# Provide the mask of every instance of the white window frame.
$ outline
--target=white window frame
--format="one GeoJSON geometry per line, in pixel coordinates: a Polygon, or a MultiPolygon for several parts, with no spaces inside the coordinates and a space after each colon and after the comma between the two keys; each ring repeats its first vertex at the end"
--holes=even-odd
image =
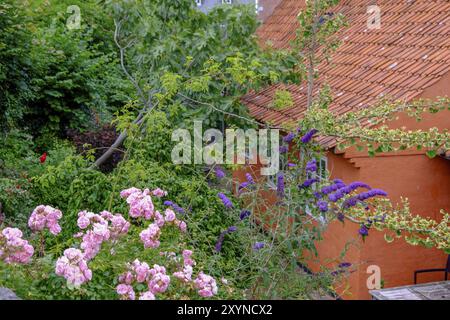
{"type": "Polygon", "coordinates": [[[195,0],[197,7],[201,7],[203,4],[203,0],[195,0]]]}
{"type": "Polygon", "coordinates": [[[222,4],[232,4],[233,3],[232,0],[222,0],[222,4]]]}

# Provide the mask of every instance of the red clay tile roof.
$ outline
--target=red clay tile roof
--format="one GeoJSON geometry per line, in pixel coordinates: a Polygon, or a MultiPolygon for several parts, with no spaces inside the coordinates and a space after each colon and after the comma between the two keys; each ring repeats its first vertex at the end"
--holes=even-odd
{"type": "MultiPolygon", "coordinates": [[[[329,110],[339,114],[373,105],[382,96],[408,101],[420,95],[424,89],[432,85],[450,70],[450,0],[390,0],[376,1],[381,10],[381,29],[367,29],[367,7],[375,2],[364,0],[343,1],[331,11],[344,13],[350,25],[339,33],[343,45],[332,55],[331,64],[323,63],[319,66],[320,74],[317,84],[327,82],[333,90],[334,100],[329,110]]],[[[251,115],[261,121],[279,125],[289,120],[299,120],[305,111],[306,99],[306,85],[292,85],[288,86],[276,85],[256,93],[249,94],[242,99],[248,107],[251,115]],[[295,103],[293,107],[275,111],[269,106],[275,91],[281,87],[288,90],[292,93],[295,103]]],[[[286,48],[294,37],[297,26],[296,16],[304,5],[304,0],[283,0],[257,32],[262,41],[271,41],[276,48],[286,48]]],[[[324,143],[333,143],[329,137],[324,143]]]]}

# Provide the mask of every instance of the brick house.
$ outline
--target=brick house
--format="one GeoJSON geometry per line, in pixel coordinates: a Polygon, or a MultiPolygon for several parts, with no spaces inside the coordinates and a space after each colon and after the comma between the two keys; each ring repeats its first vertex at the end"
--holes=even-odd
{"type": "MultiPolygon", "coordinates": [[[[381,10],[381,29],[367,29],[367,7],[375,2],[368,0],[341,1],[333,11],[343,13],[350,24],[339,33],[343,45],[332,55],[331,64],[323,63],[319,66],[320,74],[318,83],[328,82],[334,92],[334,100],[329,109],[337,115],[369,107],[383,96],[409,101],[419,98],[431,98],[450,95],[450,2],[446,0],[385,0],[376,2],[381,10]]],[[[448,153],[432,159],[425,156],[425,151],[409,150],[395,153],[379,154],[373,158],[352,148],[339,153],[335,149],[335,140],[330,137],[322,137],[317,140],[328,150],[324,163],[332,178],[341,178],[346,182],[363,181],[374,187],[386,190],[392,202],[399,202],[402,195],[410,200],[412,213],[441,220],[440,208],[450,212],[450,158],[448,153]]],[[[345,258],[358,268],[349,278],[349,295],[343,295],[344,299],[370,299],[366,282],[368,277],[367,266],[379,265],[384,286],[391,287],[412,284],[414,269],[444,268],[447,257],[442,251],[412,246],[400,239],[388,244],[384,239],[384,234],[373,230],[364,243],[357,238],[358,225],[337,222],[331,224],[318,248],[321,261],[338,257],[347,242],[357,240],[357,245],[351,247],[345,258]]],[[[243,98],[252,116],[260,121],[279,125],[285,122],[300,119],[306,107],[306,85],[293,85],[286,87],[294,97],[295,106],[280,110],[271,109],[270,103],[278,86],[269,87],[259,92],[250,94],[243,98]]],[[[282,0],[257,32],[261,42],[270,41],[277,48],[286,48],[294,38],[297,25],[297,15],[304,6],[304,0],[282,0]]],[[[450,128],[450,111],[444,111],[433,115],[427,114],[420,123],[399,113],[397,120],[388,123],[390,128],[425,129],[436,127],[441,130],[450,128]]],[[[444,280],[440,273],[420,276],[419,282],[444,280]]],[[[318,270],[318,265],[311,264],[309,269],[318,270]]],[[[241,178],[241,173],[237,172],[236,176],[241,178]]]]}

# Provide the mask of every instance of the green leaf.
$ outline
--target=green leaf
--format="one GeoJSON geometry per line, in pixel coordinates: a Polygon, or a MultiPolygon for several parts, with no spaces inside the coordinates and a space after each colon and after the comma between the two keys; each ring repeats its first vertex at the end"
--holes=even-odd
{"type": "Polygon", "coordinates": [[[437,153],[435,150],[431,150],[427,151],[426,155],[430,158],[432,158],[436,157],[437,153]]]}

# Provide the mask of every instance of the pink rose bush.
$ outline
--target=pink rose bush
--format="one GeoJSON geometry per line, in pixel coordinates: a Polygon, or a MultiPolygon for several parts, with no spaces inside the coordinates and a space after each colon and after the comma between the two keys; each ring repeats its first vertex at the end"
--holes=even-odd
{"type": "Polygon", "coordinates": [[[128,264],[128,270],[119,277],[119,284],[116,288],[116,290],[123,300],[135,300],[136,296],[132,284],[135,283],[147,283],[148,290],[140,295],[140,300],[154,300],[156,294],[163,293],[168,289],[170,282],[170,277],[166,275],[166,268],[155,264],[153,268],[150,268],[148,264],[137,259],[132,263],[128,264]]]}
{"type": "Polygon", "coordinates": [[[87,261],[85,258],[85,256],[81,250],[73,248],[69,248],[64,251],[64,255],[57,260],[56,264],[55,273],[60,276],[62,276],[67,279],[67,283],[77,287],[91,280],[92,278],[92,271],[88,268],[87,261]]]}
{"type": "Polygon", "coordinates": [[[12,263],[24,264],[29,263],[32,256],[33,256],[34,250],[33,246],[31,246],[27,240],[22,239],[23,233],[19,229],[15,228],[9,228],[9,227],[2,230],[0,234],[0,260],[4,261],[7,264],[14,264],[12,263]]]}
{"type": "Polygon", "coordinates": [[[180,280],[185,283],[189,283],[192,281],[193,267],[196,263],[195,262],[191,257],[193,252],[190,250],[184,250],[183,253],[183,270],[175,272],[173,275],[180,280]]]}
{"type": "Polygon", "coordinates": [[[141,240],[144,244],[144,248],[156,248],[160,246],[160,242],[159,239],[161,232],[160,228],[159,228],[158,224],[154,223],[153,223],[149,225],[147,229],[143,230],[140,234],[140,238],[141,240]]]}
{"type": "Polygon", "coordinates": [[[197,278],[194,282],[195,283],[195,287],[199,290],[198,292],[201,297],[211,297],[217,294],[218,289],[217,286],[216,282],[214,278],[201,272],[200,273],[197,278]]]}
{"type": "MultiPolygon", "coordinates": [[[[165,293],[169,288],[171,282],[171,278],[167,273],[166,267],[155,264],[151,269],[147,263],[136,260],[134,262],[127,264],[127,269],[123,274],[119,276],[119,284],[116,288],[116,291],[123,300],[136,300],[136,295],[133,284],[146,283],[149,290],[138,295],[140,300],[155,300],[157,294],[165,293]]],[[[200,272],[194,281],[192,277],[193,273],[193,267],[197,264],[191,257],[193,253],[191,250],[184,250],[182,254],[183,258],[183,263],[182,270],[174,272],[173,276],[180,281],[188,289],[196,289],[198,294],[202,297],[209,298],[217,294],[218,290],[216,280],[210,276],[200,272]]],[[[172,262],[178,263],[179,260],[174,252],[160,252],[160,256],[164,256],[172,262]]]]}
{"type": "Polygon", "coordinates": [[[89,261],[95,257],[101,249],[101,245],[106,241],[116,241],[121,236],[127,233],[131,224],[122,217],[119,213],[114,215],[106,210],[99,214],[95,214],[91,212],[83,211],[78,214],[77,226],[82,230],[85,230],[83,234],[78,236],[82,236],[82,242],[80,246],[84,253],[85,259],[89,261]]]}
{"type": "Polygon", "coordinates": [[[176,226],[183,232],[187,232],[187,226],[185,222],[178,220],[174,211],[170,209],[166,209],[163,217],[159,211],[155,210],[153,202],[150,194],[159,197],[167,196],[167,192],[160,189],[156,189],[151,192],[149,189],[142,190],[133,187],[122,191],[120,194],[122,198],[125,198],[130,207],[129,211],[129,215],[134,218],[138,218],[142,217],[146,220],[151,220],[152,218],[154,222],[150,224],[147,228],[140,233],[140,239],[144,244],[144,248],[157,248],[161,245],[159,240],[161,233],[161,228],[166,224],[171,224],[176,226]]]}
{"type": "MultiPolygon", "coordinates": [[[[201,297],[211,297],[217,294],[218,289],[215,279],[201,271],[195,280],[193,276],[196,263],[192,258],[193,252],[189,250],[183,250],[181,258],[174,252],[160,252],[159,256],[167,258],[167,266],[171,268],[171,272],[163,265],[154,264],[151,268],[146,262],[142,262],[137,259],[127,265],[127,270],[119,276],[119,283],[116,287],[116,291],[122,300],[155,300],[157,296],[167,292],[171,284],[171,274],[180,284],[189,290],[196,290],[201,297]],[[135,293],[134,284],[145,284],[147,289],[143,292],[135,293]]],[[[73,238],[81,240],[78,248],[67,248],[55,264],[55,274],[66,279],[68,285],[78,287],[92,280],[93,273],[87,264],[97,256],[105,242],[110,242],[114,244],[119,241],[121,237],[127,234],[132,225],[120,214],[114,214],[108,211],[104,211],[98,214],[87,211],[80,211],[76,222],[80,230],[73,238]]],[[[158,248],[160,244],[160,238],[163,227],[174,226],[182,232],[187,232],[187,223],[177,218],[177,214],[170,208],[166,209],[163,214],[156,210],[152,200],[152,196],[159,198],[167,196],[167,192],[158,188],[152,191],[145,189],[129,188],[119,193],[128,203],[130,217],[151,220],[149,225],[139,233],[140,240],[144,243],[144,248],[158,248]]],[[[25,264],[29,262],[34,253],[34,248],[28,241],[23,239],[23,232],[16,228],[4,228],[0,234],[0,260],[8,264],[17,263],[25,264]]],[[[58,222],[63,216],[61,211],[49,206],[41,205],[34,209],[30,216],[28,223],[31,230],[36,232],[48,229],[51,234],[56,235],[61,232],[61,227],[58,222]]],[[[114,246],[110,252],[114,255],[114,246]]]]}
{"type": "Polygon", "coordinates": [[[144,219],[149,220],[154,217],[154,206],[151,197],[151,192],[149,189],[141,190],[133,187],[129,189],[123,190],[120,194],[122,198],[126,199],[126,200],[130,207],[129,212],[130,217],[135,218],[143,217],[144,219]]]}
{"type": "Polygon", "coordinates": [[[29,218],[28,225],[32,231],[42,231],[47,227],[52,235],[56,235],[61,232],[61,228],[59,224],[58,225],[58,220],[62,218],[62,212],[56,209],[49,206],[39,205],[41,206],[36,207],[29,218]]]}

